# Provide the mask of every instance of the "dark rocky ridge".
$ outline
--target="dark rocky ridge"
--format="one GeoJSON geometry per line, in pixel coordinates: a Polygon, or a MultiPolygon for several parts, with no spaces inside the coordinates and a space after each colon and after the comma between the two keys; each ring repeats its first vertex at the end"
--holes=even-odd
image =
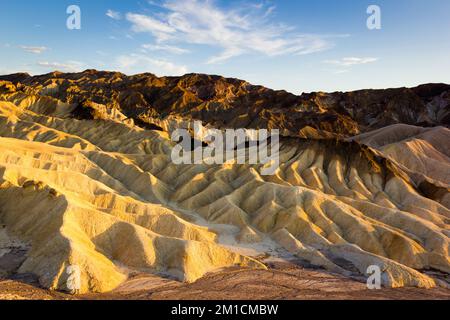
{"type": "Polygon", "coordinates": [[[163,118],[174,115],[189,119],[198,119],[220,128],[275,128],[282,129],[284,135],[314,137],[349,136],[398,123],[422,126],[450,126],[450,84],[427,84],[412,88],[403,88],[380,90],[363,90],[351,92],[317,93],[303,94],[299,96],[283,91],[276,91],[260,86],[251,85],[247,81],[202,74],[188,74],[181,77],[158,77],[149,73],[127,76],[122,73],[90,70],[79,73],[68,73],[54,72],[44,75],[32,76],[22,73],[0,76],[0,80],[10,81],[16,85],[18,90],[28,93],[37,93],[52,96],[68,103],[78,103],[77,117],[89,117],[89,104],[92,102],[105,105],[109,108],[117,108],[126,116],[139,124],[152,126],[150,118],[163,118]]]}

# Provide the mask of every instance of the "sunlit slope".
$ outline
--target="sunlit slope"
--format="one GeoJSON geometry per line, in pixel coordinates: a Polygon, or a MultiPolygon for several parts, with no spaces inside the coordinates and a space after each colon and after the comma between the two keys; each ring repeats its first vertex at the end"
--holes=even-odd
{"type": "Polygon", "coordinates": [[[443,127],[424,128],[406,125],[394,125],[385,128],[377,130],[352,138],[382,152],[382,154],[402,165],[414,173],[420,174],[429,179],[443,184],[450,188],[450,129],[443,127]]]}
{"type": "Polygon", "coordinates": [[[104,120],[76,120],[71,117],[71,106],[54,99],[23,95],[18,99],[0,103],[0,222],[5,224],[10,232],[31,244],[31,250],[18,271],[37,274],[42,285],[56,289],[66,289],[66,266],[79,265],[82,271],[82,292],[111,290],[126,279],[127,271],[131,269],[174,276],[179,280],[194,281],[209,271],[222,267],[235,265],[264,268],[262,264],[237,252],[240,244],[255,244],[270,240],[293,255],[329,270],[347,275],[364,274],[370,265],[379,265],[383,271],[382,284],[392,287],[406,286],[431,287],[439,283],[420,271],[430,268],[450,273],[449,245],[450,227],[450,210],[438,201],[431,200],[416,190],[407,175],[359,144],[333,141],[284,140],[280,151],[281,165],[275,176],[261,176],[259,166],[235,165],[174,165],[170,158],[172,143],[165,132],[144,130],[108,114],[104,120]],[[219,244],[224,236],[235,238],[236,248],[219,244]]]}
{"type": "Polygon", "coordinates": [[[216,236],[206,228],[195,225],[178,217],[173,211],[162,206],[160,200],[168,190],[165,185],[149,173],[144,173],[133,166],[127,169],[131,162],[118,154],[109,154],[98,151],[79,151],[99,149],[85,140],[39,125],[30,124],[37,132],[19,129],[22,124],[27,128],[27,122],[8,123],[12,118],[2,118],[2,128],[8,128],[10,134],[20,130],[19,136],[26,140],[47,140],[70,147],[56,147],[40,142],[33,142],[9,138],[0,138],[0,162],[1,184],[0,195],[1,219],[13,233],[32,244],[32,249],[19,271],[37,273],[43,286],[58,289],[65,289],[66,274],[64,269],[69,265],[79,265],[83,271],[82,292],[111,290],[127,278],[119,266],[171,275],[181,280],[194,281],[206,272],[225,266],[237,265],[261,268],[261,264],[251,259],[232,252],[214,243],[216,236]],[[135,173],[127,176],[127,171],[135,173]]]}
{"type": "Polygon", "coordinates": [[[357,136],[351,139],[371,147],[376,152],[385,157],[402,169],[414,182],[425,195],[439,202],[450,209],[450,129],[443,127],[438,127],[426,128],[404,125],[394,125],[357,136]]]}

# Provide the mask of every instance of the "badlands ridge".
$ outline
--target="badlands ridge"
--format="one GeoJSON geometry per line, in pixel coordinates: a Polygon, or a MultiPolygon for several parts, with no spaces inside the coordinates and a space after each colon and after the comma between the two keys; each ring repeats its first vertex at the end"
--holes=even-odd
{"type": "Polygon", "coordinates": [[[388,287],[414,286],[422,288],[447,287],[450,268],[450,85],[426,85],[411,89],[365,90],[349,93],[316,93],[299,96],[251,85],[243,81],[203,75],[160,78],[150,74],[127,76],[117,73],[88,70],[82,73],[66,74],[56,72],[40,76],[17,74],[0,77],[0,276],[29,273],[38,277],[41,286],[69,292],[67,267],[76,265],[81,269],[81,293],[110,291],[124,282],[133,270],[193,283],[209,272],[232,266],[266,270],[265,259],[297,259],[330,272],[363,279],[369,266],[376,265],[382,269],[382,285],[388,287]],[[280,166],[274,176],[262,176],[260,165],[174,165],[170,156],[175,143],[170,140],[171,130],[186,126],[194,118],[214,128],[281,128],[280,166]]]}

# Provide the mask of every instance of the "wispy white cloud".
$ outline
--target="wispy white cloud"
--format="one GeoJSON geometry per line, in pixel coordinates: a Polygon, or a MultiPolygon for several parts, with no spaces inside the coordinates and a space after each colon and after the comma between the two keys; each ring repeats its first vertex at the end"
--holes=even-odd
{"type": "Polygon", "coordinates": [[[38,66],[46,68],[46,70],[51,71],[56,71],[54,70],[65,72],[75,72],[82,71],[86,67],[84,63],[76,61],[70,61],[62,63],[58,62],[39,61],[37,64],[38,66]]]}
{"type": "Polygon", "coordinates": [[[271,6],[267,8],[265,12],[263,17],[266,18],[272,14],[276,9],[276,6],[271,6]]]}
{"type": "Polygon", "coordinates": [[[157,39],[159,41],[167,40],[170,34],[176,33],[176,29],[172,28],[169,24],[149,16],[144,15],[140,14],[128,13],[125,18],[132,23],[132,30],[135,32],[148,32],[153,34],[157,39]]]}
{"type": "Polygon", "coordinates": [[[356,65],[366,64],[375,62],[379,60],[378,58],[370,57],[361,58],[355,57],[346,57],[341,59],[335,60],[325,60],[324,63],[331,64],[343,67],[348,67],[356,65]]]}
{"type": "Polygon", "coordinates": [[[163,51],[168,52],[172,54],[179,54],[177,55],[189,53],[190,51],[186,49],[175,46],[167,45],[148,44],[144,44],[143,46],[142,44],[142,48],[147,51],[163,51]]]}
{"type": "Polygon", "coordinates": [[[106,17],[107,16],[115,20],[119,20],[122,19],[122,16],[120,12],[114,11],[110,9],[108,9],[106,13],[106,17]]]}
{"type": "Polygon", "coordinates": [[[48,48],[44,46],[25,46],[23,45],[19,47],[24,50],[26,52],[36,54],[40,54],[47,50],[48,50],[48,48]]]}
{"type": "Polygon", "coordinates": [[[272,23],[269,19],[276,7],[262,4],[247,5],[238,9],[223,9],[215,5],[213,1],[203,0],[186,0],[182,1],[170,0],[163,0],[162,5],[162,10],[153,16],[134,13],[128,13],[125,18],[132,24],[131,29],[135,32],[146,32],[153,35],[157,43],[188,44],[206,45],[221,49],[221,53],[208,59],[208,63],[217,63],[247,53],[257,53],[269,56],[286,55],[299,55],[308,54],[325,50],[333,46],[329,41],[329,36],[325,36],[299,33],[293,27],[272,23]]]}
{"type": "Polygon", "coordinates": [[[167,60],[151,58],[145,55],[133,53],[133,54],[119,56],[116,60],[116,64],[115,69],[116,69],[126,74],[132,74],[146,72],[151,72],[156,74],[159,76],[177,76],[185,74],[188,72],[187,66],[177,65],[167,60]]]}

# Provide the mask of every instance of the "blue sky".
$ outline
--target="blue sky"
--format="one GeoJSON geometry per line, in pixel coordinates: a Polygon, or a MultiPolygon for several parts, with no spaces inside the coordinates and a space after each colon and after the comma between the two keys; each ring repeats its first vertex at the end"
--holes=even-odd
{"type": "Polygon", "coordinates": [[[366,88],[379,88],[409,86],[430,82],[450,82],[450,0],[333,0],[297,1],[241,0],[237,1],[203,0],[109,0],[82,1],[44,0],[40,1],[10,1],[3,3],[0,13],[0,74],[23,71],[38,75],[55,70],[68,71],[79,71],[89,68],[121,71],[128,74],[151,72],[160,75],[177,75],[194,72],[216,74],[244,79],[252,83],[297,93],[315,91],[345,91],[366,88]],[[67,6],[75,4],[81,8],[81,30],[70,30],[66,28],[67,6]],[[381,8],[381,30],[369,30],[366,25],[367,7],[373,3],[381,8]]]}

